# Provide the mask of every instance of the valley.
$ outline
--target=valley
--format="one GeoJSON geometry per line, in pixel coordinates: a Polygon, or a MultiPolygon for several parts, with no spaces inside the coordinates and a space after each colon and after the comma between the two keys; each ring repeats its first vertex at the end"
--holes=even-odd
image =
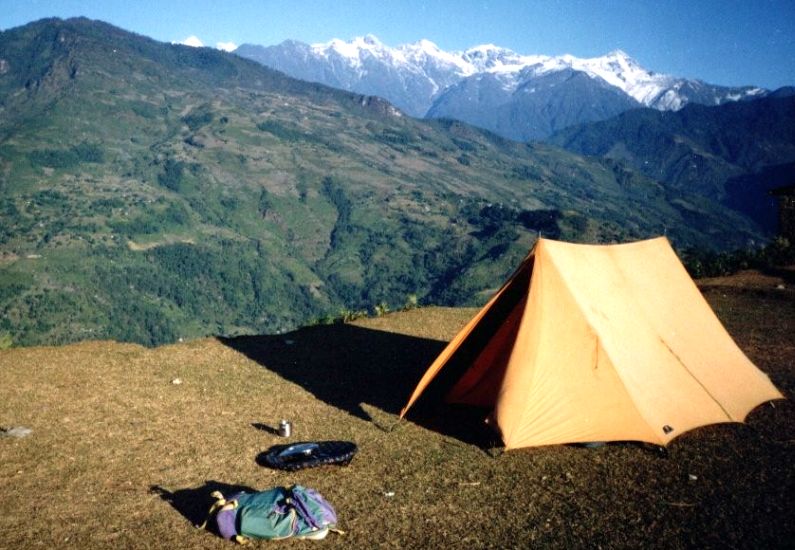
{"type": "Polygon", "coordinates": [[[764,243],[769,235],[744,215],[689,189],[669,187],[615,160],[583,157],[546,144],[515,142],[457,121],[412,119],[381,98],[346,92],[293,79],[248,60],[221,51],[160,43],[95,20],[52,18],[0,33],[4,71],[0,78],[0,295],[0,332],[16,345],[59,344],[86,339],[112,339],[155,345],[203,336],[276,333],[361,313],[399,309],[408,304],[472,305],[482,303],[541,236],[584,242],[614,242],[666,234],[678,249],[728,250],[764,243]]]}

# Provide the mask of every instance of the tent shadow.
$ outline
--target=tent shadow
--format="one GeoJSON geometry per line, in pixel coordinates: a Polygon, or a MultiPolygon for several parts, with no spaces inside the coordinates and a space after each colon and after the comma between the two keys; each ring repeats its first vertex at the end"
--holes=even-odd
{"type": "Polygon", "coordinates": [[[286,379],[299,385],[324,402],[365,420],[371,420],[361,404],[371,405],[390,413],[397,414],[426,368],[444,346],[443,342],[359,327],[348,323],[307,327],[282,335],[245,336],[220,340],[225,344],[286,379]]]}
{"type": "Polygon", "coordinates": [[[179,489],[172,492],[162,486],[156,485],[150,487],[150,492],[157,495],[163,500],[168,503],[194,526],[200,526],[207,518],[208,512],[215,499],[210,496],[213,491],[220,491],[226,498],[240,491],[255,492],[255,489],[246,486],[232,485],[216,481],[209,480],[199,487],[193,488],[179,489]]]}
{"type": "MultiPolygon", "coordinates": [[[[221,338],[221,342],[288,380],[299,385],[324,402],[359,418],[370,421],[385,430],[366,410],[371,406],[393,415],[397,416],[426,369],[445,346],[445,342],[366,328],[349,324],[334,324],[302,328],[288,334],[221,338]]],[[[411,410],[410,420],[424,427],[469,443],[484,444],[480,429],[485,414],[465,408],[440,405],[436,399],[423,399],[411,410]]]]}

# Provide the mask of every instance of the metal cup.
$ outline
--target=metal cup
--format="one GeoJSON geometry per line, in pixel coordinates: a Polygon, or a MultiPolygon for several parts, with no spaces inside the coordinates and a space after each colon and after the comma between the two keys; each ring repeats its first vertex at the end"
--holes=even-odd
{"type": "Polygon", "coordinates": [[[282,437],[289,437],[291,434],[291,423],[287,420],[281,420],[279,427],[279,435],[282,437]]]}

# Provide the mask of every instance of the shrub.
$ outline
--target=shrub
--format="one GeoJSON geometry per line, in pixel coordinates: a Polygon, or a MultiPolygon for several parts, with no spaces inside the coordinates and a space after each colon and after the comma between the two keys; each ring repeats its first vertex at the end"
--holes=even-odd
{"type": "Polygon", "coordinates": [[[410,310],[414,309],[418,307],[418,298],[416,294],[411,294],[407,296],[406,302],[403,309],[406,310],[410,310]]]}
{"type": "Polygon", "coordinates": [[[13,346],[13,339],[10,333],[3,331],[5,332],[0,332],[0,350],[8,349],[13,346]]]}
{"type": "Polygon", "coordinates": [[[212,112],[207,105],[198,108],[182,118],[182,120],[188,127],[191,131],[195,131],[198,129],[211,123],[214,117],[212,112]]]}
{"type": "Polygon", "coordinates": [[[184,169],[184,163],[180,161],[176,161],[170,158],[165,161],[163,172],[158,175],[158,183],[162,186],[174,191],[178,192],[181,186],[184,169]]]}

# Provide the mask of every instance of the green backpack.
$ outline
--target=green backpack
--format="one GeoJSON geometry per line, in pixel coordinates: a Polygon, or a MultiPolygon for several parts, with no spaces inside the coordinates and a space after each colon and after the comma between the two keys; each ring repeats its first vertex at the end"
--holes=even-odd
{"type": "MultiPolygon", "coordinates": [[[[316,491],[297,485],[288,488],[278,487],[269,490],[253,493],[237,493],[227,500],[217,491],[211,494],[216,500],[210,510],[208,520],[214,516],[218,532],[223,538],[243,542],[247,539],[263,539],[272,540],[290,538],[322,539],[331,531],[343,533],[336,528],[337,516],[332,506],[316,491]]],[[[205,521],[201,527],[205,527],[209,522],[205,521]]]]}

